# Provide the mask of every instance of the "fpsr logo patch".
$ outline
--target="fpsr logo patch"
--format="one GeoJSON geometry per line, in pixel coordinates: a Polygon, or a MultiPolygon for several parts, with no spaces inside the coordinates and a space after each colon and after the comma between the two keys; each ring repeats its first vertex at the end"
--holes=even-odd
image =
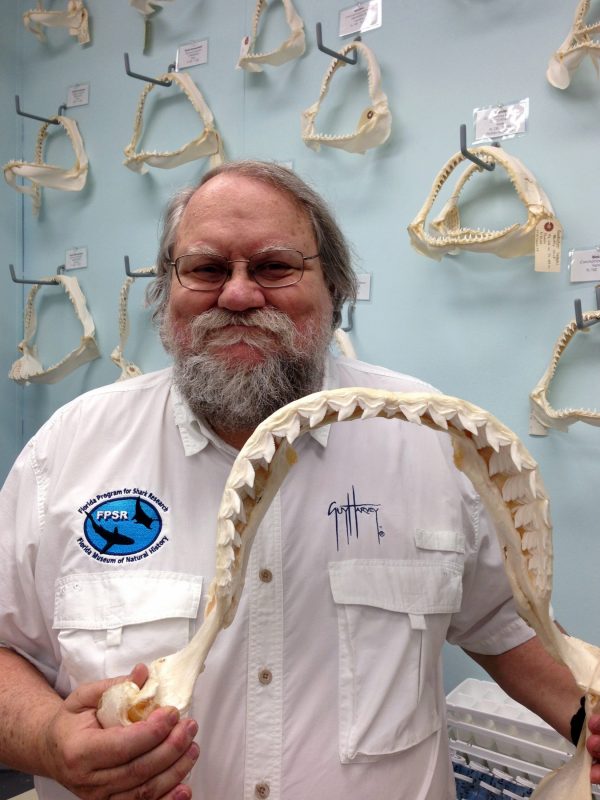
{"type": "Polygon", "coordinates": [[[85,516],[83,527],[83,536],[78,538],[78,543],[82,550],[94,559],[106,563],[115,563],[122,564],[141,560],[162,547],[169,538],[165,536],[160,537],[163,525],[160,510],[168,512],[168,507],[153,494],[145,490],[135,489],[110,490],[97,495],[77,510],[85,516]]]}

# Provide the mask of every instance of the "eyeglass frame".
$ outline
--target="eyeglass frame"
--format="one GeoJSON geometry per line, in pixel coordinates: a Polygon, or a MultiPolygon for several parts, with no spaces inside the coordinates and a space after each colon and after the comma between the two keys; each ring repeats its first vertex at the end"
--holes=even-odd
{"type": "Polygon", "coordinates": [[[256,278],[255,272],[248,269],[248,277],[256,283],[260,288],[267,289],[273,289],[286,288],[297,284],[301,281],[304,274],[305,265],[305,261],[314,259],[320,257],[320,253],[310,256],[304,256],[301,251],[290,247],[274,247],[251,254],[250,258],[242,259],[227,259],[223,256],[219,254],[209,252],[185,253],[179,256],[175,259],[169,259],[165,262],[174,269],[178,281],[181,286],[188,291],[203,292],[212,292],[221,290],[232,276],[234,270],[227,265],[238,263],[246,263],[249,267],[252,259],[256,256],[273,252],[289,251],[298,253],[302,259],[302,265],[298,279],[292,282],[276,286],[263,286],[256,278]],[[183,283],[179,274],[178,263],[182,258],[194,255],[212,257],[221,260],[224,267],[228,267],[225,273],[222,283],[206,289],[196,288],[191,288],[183,283]]]}

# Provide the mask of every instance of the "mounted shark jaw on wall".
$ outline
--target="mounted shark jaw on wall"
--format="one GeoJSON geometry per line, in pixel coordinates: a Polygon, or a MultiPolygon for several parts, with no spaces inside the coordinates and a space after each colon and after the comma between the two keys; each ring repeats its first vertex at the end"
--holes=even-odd
{"type": "MultiPolygon", "coordinates": [[[[345,388],[315,393],[283,407],[258,426],[237,456],[226,483],[217,519],[216,572],[210,587],[203,624],[188,645],[179,652],[152,662],[147,682],[141,690],[132,682],[117,683],[103,695],[96,715],[102,726],[126,725],[145,717],[160,705],[176,706],[182,714],[189,708],[195,681],[203,670],[205,659],[219,631],[233,622],[243,587],[251,546],[262,518],[298,456],[292,445],[299,436],[317,427],[343,421],[379,418],[406,421],[449,433],[453,440],[455,464],[468,476],[493,519],[518,612],[537,633],[550,655],[570,668],[582,690],[588,692],[588,709],[600,696],[600,649],[561,633],[551,618],[552,544],[548,500],[536,463],[515,434],[482,409],[460,399],[432,393],[396,393],[364,388],[345,388]]],[[[592,760],[585,761],[585,746],[576,768],[588,772],[592,760]]],[[[588,799],[589,795],[564,795],[565,800],[588,799]]]]}
{"type": "Polygon", "coordinates": [[[3,168],[5,181],[17,191],[32,196],[32,213],[37,216],[41,207],[41,187],[53,188],[65,191],[79,191],[83,189],[87,180],[88,168],[88,159],[77,123],[73,119],[59,115],[42,124],[38,132],[35,149],[35,162],[28,162],[17,160],[9,161],[3,168]],[[65,131],[74,149],[75,159],[73,166],[68,169],[48,164],[43,162],[43,149],[50,125],[58,123],[65,131]],[[17,177],[21,177],[31,182],[31,186],[17,184],[17,177]]]}
{"type": "Polygon", "coordinates": [[[45,369],[38,358],[37,348],[33,341],[37,328],[34,300],[42,285],[38,284],[34,285],[29,292],[24,311],[24,339],[19,343],[18,348],[22,354],[21,358],[14,362],[9,373],[9,378],[20,384],[37,383],[55,383],[62,379],[79,367],[100,356],[95,337],[95,325],[87,306],[85,297],[75,276],[55,275],[42,280],[51,281],[63,287],[83,328],[80,344],[56,364],[45,369]]]}
{"type": "Polygon", "coordinates": [[[368,73],[368,83],[371,105],[363,110],[359,119],[356,130],[350,134],[337,135],[316,133],[315,121],[322,102],[329,91],[330,82],[337,70],[346,65],[346,62],[336,58],[332,59],[323,80],[318,100],[302,113],[302,138],[307,146],[318,151],[321,145],[343,149],[349,152],[364,154],[366,150],[381,145],[389,138],[391,131],[391,114],[386,95],[381,88],[381,75],[379,66],[372,51],[360,41],[353,41],[342,48],[340,54],[345,56],[353,50],[361,54],[366,61],[368,73]]]}
{"type": "Polygon", "coordinates": [[[472,147],[471,152],[483,161],[499,165],[504,168],[519,198],[527,210],[527,220],[496,231],[461,227],[458,200],[462,189],[475,172],[481,172],[483,168],[471,163],[460,177],[452,194],[437,217],[432,221],[430,234],[426,230],[427,217],[443,186],[457,166],[467,159],[460,151],[451,157],[437,175],[426,201],[408,228],[412,246],[422,254],[439,261],[447,254],[462,250],[492,253],[503,258],[512,258],[532,254],[534,250],[536,227],[542,220],[555,217],[552,205],[532,174],[522,162],[499,148],[491,146],[472,147]]]}
{"type": "Polygon", "coordinates": [[[285,10],[286,20],[291,32],[289,37],[276,49],[268,53],[261,53],[251,52],[255,45],[257,37],[260,18],[267,5],[266,0],[257,0],[253,21],[252,33],[250,37],[245,37],[242,41],[242,51],[236,67],[244,69],[250,72],[263,72],[263,64],[278,66],[303,55],[305,51],[305,35],[303,21],[296,11],[291,0],[282,0],[285,10]]]}
{"type": "MultiPolygon", "coordinates": [[[[571,340],[578,331],[577,321],[573,320],[565,328],[554,345],[550,364],[530,394],[530,404],[531,408],[529,434],[534,435],[546,436],[550,427],[566,432],[569,426],[579,421],[600,427],[600,412],[589,409],[571,409],[555,410],[548,400],[547,395],[552,379],[556,372],[560,358],[571,340]]],[[[600,321],[600,311],[583,313],[582,317],[584,322],[600,321]]]]}
{"type": "Polygon", "coordinates": [[[113,362],[121,371],[119,376],[115,382],[119,382],[131,378],[136,377],[142,374],[142,370],[134,363],[125,358],[124,352],[129,336],[129,324],[128,303],[129,293],[136,276],[156,276],[156,266],[135,270],[133,274],[127,276],[122,285],[119,296],[119,342],[111,353],[110,357],[113,362]]]}
{"type": "Polygon", "coordinates": [[[38,0],[37,9],[28,11],[23,14],[23,21],[26,29],[33,33],[40,41],[46,41],[44,27],[67,27],[70,35],[76,36],[80,44],[86,44],[90,41],[88,19],[88,12],[82,0],[69,0],[65,10],[44,10],[42,0],[38,0]]]}
{"type": "Polygon", "coordinates": [[[170,169],[200,158],[209,157],[210,168],[220,165],[224,159],[222,139],[214,124],[214,117],[197,86],[188,73],[170,72],[159,76],[157,80],[174,82],[187,97],[202,120],[203,130],[201,134],[176,150],[160,152],[156,151],[136,152],[142,133],[144,108],[148,94],[156,87],[154,83],[146,83],[140,96],[136,110],[133,135],[131,140],[124,150],[125,158],[124,165],[133,171],[144,174],[148,171],[148,165],[159,168],[170,169]]]}
{"type": "Polygon", "coordinates": [[[593,62],[597,73],[599,72],[600,52],[600,41],[593,39],[591,35],[600,33],[600,21],[593,24],[586,24],[585,20],[590,8],[590,0],[581,0],[578,4],[570,31],[564,41],[550,59],[546,74],[548,80],[555,88],[566,89],[570,85],[571,77],[585,57],[589,55],[593,62]]]}
{"type": "Polygon", "coordinates": [[[144,18],[148,17],[161,10],[165,2],[169,2],[172,0],[129,0],[131,6],[137,10],[144,18]]]}

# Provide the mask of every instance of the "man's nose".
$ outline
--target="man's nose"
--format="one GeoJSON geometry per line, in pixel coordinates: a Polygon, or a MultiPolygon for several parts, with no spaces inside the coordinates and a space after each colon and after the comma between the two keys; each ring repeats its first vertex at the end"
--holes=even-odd
{"type": "Polygon", "coordinates": [[[218,307],[234,311],[242,311],[247,309],[264,307],[266,303],[263,290],[250,276],[245,265],[235,264],[232,273],[222,288],[217,301],[218,307]]]}

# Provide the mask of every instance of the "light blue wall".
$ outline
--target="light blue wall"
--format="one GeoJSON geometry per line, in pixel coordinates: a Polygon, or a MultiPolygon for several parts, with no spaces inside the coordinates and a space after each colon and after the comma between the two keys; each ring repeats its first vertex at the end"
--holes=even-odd
{"type": "MultiPolygon", "coordinates": [[[[4,110],[0,117],[0,158],[3,163],[14,157],[18,147],[19,126],[16,116],[12,111],[18,78],[18,57],[14,42],[18,11],[15,4],[9,3],[0,12],[0,103],[4,110]]],[[[16,385],[7,380],[0,379],[2,383],[0,394],[0,479],[2,479],[14,455],[21,446],[21,393],[16,385]]],[[[14,354],[14,344],[20,334],[22,324],[19,306],[22,306],[20,287],[14,287],[4,274],[3,290],[0,294],[0,374],[6,374],[14,354]]],[[[7,270],[7,263],[18,263],[21,238],[21,205],[14,200],[9,189],[3,190],[0,199],[0,247],[5,263],[1,269],[7,270]]]]}
{"type": "MultiPolygon", "coordinates": [[[[62,30],[51,30],[44,45],[23,29],[19,13],[31,7],[30,0],[2,4],[0,24],[3,108],[0,153],[4,161],[19,155],[31,160],[38,123],[14,116],[12,94],[18,90],[23,108],[44,116],[55,113],[71,84],[90,82],[90,105],[68,111],[80,126],[90,160],[89,185],[78,195],[45,190],[43,212],[35,221],[29,202],[3,184],[0,190],[0,233],[4,260],[37,277],[56,271],[67,248],[86,245],[90,267],[77,273],[95,320],[102,357],[54,386],[17,387],[4,377],[0,395],[1,435],[0,474],[4,475],[21,445],[58,406],[85,390],[116,379],[118,372],[108,356],[117,342],[117,302],[126,252],[134,267],[151,264],[156,250],[158,216],[171,191],[196,178],[206,166],[201,162],[139,176],[122,166],[122,152],[131,135],[135,106],[144,84],[124,75],[123,53],[128,50],[133,70],[153,75],[166,70],[181,42],[209,38],[209,63],[190,70],[215,115],[229,158],[255,157],[287,161],[331,201],[355,249],[358,268],[372,273],[372,300],[358,304],[352,337],[359,357],[426,378],[447,393],[459,395],[491,411],[522,437],[541,467],[552,502],[555,530],[555,610],[565,626],[590,642],[598,638],[594,617],[581,611],[592,597],[599,545],[595,495],[598,485],[599,431],[579,423],[568,433],[535,440],[528,435],[528,394],[547,365],[555,339],[573,315],[573,298],[581,296],[585,310],[595,307],[593,283],[570,285],[566,264],[568,249],[600,243],[597,221],[600,156],[597,140],[600,85],[590,61],[585,61],[565,93],[552,88],[545,79],[546,61],[567,34],[575,3],[543,0],[383,2],[384,27],[363,36],[378,58],[394,118],[392,136],[385,146],[361,156],[326,148],[315,154],[300,139],[300,112],[315,100],[329,59],[315,48],[315,22],[322,21],[326,42],[337,46],[337,14],[350,2],[295,0],[307,27],[308,51],[301,60],[254,75],[234,69],[242,36],[249,31],[255,0],[175,0],[155,17],[151,50],[142,54],[142,18],[123,0],[89,0],[93,42],[82,48],[62,30]],[[473,108],[530,97],[531,113],[528,135],[505,143],[505,149],[526,163],[550,197],[565,230],[561,274],[534,274],[531,257],[505,261],[490,255],[464,254],[435,263],[411,250],[405,227],[420,207],[439,168],[458,148],[459,123],[471,123],[473,108]]],[[[577,341],[555,390],[556,404],[595,406],[599,387],[598,330],[577,341]]],[[[144,145],[151,150],[177,146],[197,134],[194,115],[184,98],[156,88],[147,109],[150,126],[144,145]],[[156,95],[161,110],[150,114],[156,95]]],[[[495,172],[474,178],[465,220],[493,227],[523,219],[523,211],[495,172]]],[[[78,341],[79,332],[58,290],[49,289],[40,306],[40,353],[45,364],[59,358],[78,341]]],[[[364,72],[349,67],[336,74],[321,122],[327,130],[350,131],[365,101],[364,72]]],[[[142,280],[131,292],[132,333],[127,354],[146,371],[167,363],[141,305],[142,280]]],[[[1,374],[7,375],[21,333],[23,293],[5,274],[1,301],[1,374]]],[[[269,11],[263,50],[271,49],[281,39],[282,22],[279,5],[269,11]]],[[[474,671],[459,653],[448,655],[448,687],[474,671]]],[[[70,164],[69,150],[57,135],[48,143],[48,161],[70,164]]]]}

